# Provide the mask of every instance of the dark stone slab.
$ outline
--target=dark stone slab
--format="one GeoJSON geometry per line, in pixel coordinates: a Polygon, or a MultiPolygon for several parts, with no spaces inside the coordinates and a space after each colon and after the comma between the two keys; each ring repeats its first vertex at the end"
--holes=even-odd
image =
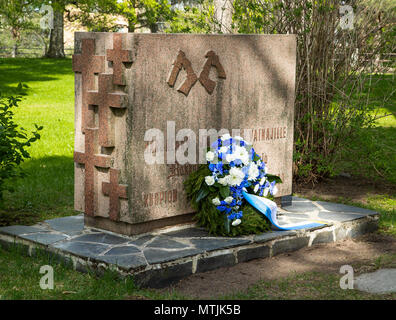
{"type": "Polygon", "coordinates": [[[0,233],[18,236],[24,234],[28,234],[40,232],[48,232],[49,230],[43,228],[28,226],[18,225],[14,225],[16,226],[10,226],[0,227],[0,233]]]}
{"type": "Polygon", "coordinates": [[[101,256],[97,257],[97,260],[116,265],[123,269],[129,270],[130,269],[135,269],[139,268],[144,267],[147,265],[145,258],[141,255],[135,254],[126,254],[122,255],[109,255],[101,256]]]}
{"type": "Polygon", "coordinates": [[[87,234],[77,237],[73,239],[74,241],[89,242],[99,243],[106,244],[114,245],[126,243],[129,241],[128,239],[105,233],[93,233],[91,234],[87,234]]]}
{"type": "Polygon", "coordinates": [[[278,213],[278,219],[279,221],[280,217],[295,218],[300,218],[305,220],[309,220],[311,217],[310,215],[298,212],[288,212],[284,213],[278,213]]]}
{"type": "Polygon", "coordinates": [[[45,221],[52,229],[58,231],[71,235],[83,230],[84,228],[84,217],[80,215],[76,216],[71,216],[46,220],[45,221]]]}
{"type": "Polygon", "coordinates": [[[341,222],[349,221],[358,219],[367,216],[363,214],[359,214],[348,212],[332,212],[320,211],[318,215],[319,219],[341,222]]]}
{"type": "Polygon", "coordinates": [[[314,239],[312,243],[312,245],[323,243],[329,243],[334,241],[333,232],[331,231],[323,231],[319,233],[318,233],[314,239]]]}
{"type": "Polygon", "coordinates": [[[69,252],[82,257],[92,257],[96,258],[97,256],[105,251],[109,248],[109,246],[104,244],[98,243],[94,243],[82,242],[71,240],[72,241],[62,242],[56,243],[49,246],[69,252]]]}
{"type": "Polygon", "coordinates": [[[35,234],[21,235],[20,236],[21,238],[31,240],[38,243],[45,245],[47,245],[63,240],[67,238],[67,236],[59,234],[43,233],[33,233],[35,234]]]}
{"type": "Polygon", "coordinates": [[[171,239],[167,237],[160,236],[158,237],[146,246],[148,248],[155,248],[174,249],[181,249],[190,247],[190,246],[171,239]]]}
{"type": "Polygon", "coordinates": [[[122,246],[120,247],[116,247],[111,249],[105,254],[106,256],[111,255],[125,255],[137,253],[141,252],[139,249],[133,246],[122,246]]]}
{"type": "Polygon", "coordinates": [[[180,230],[167,233],[164,234],[172,237],[189,238],[193,238],[208,237],[210,236],[208,232],[206,230],[198,228],[189,228],[181,230],[180,230]]]}
{"type": "Polygon", "coordinates": [[[135,240],[128,242],[128,244],[134,245],[139,247],[142,246],[155,237],[154,235],[147,235],[140,237],[135,240]]]}
{"type": "Polygon", "coordinates": [[[163,288],[168,286],[179,280],[192,274],[192,261],[172,266],[165,269],[153,270],[149,270],[138,274],[134,276],[135,283],[142,287],[159,288],[163,288]]]}
{"type": "Polygon", "coordinates": [[[342,204],[338,203],[329,202],[321,201],[316,201],[316,203],[320,205],[326,210],[342,213],[348,213],[348,212],[361,214],[364,215],[371,215],[376,214],[376,212],[368,209],[357,207],[342,204]]]}
{"type": "Polygon", "coordinates": [[[291,206],[292,204],[292,196],[288,195],[290,196],[282,196],[281,199],[281,205],[282,209],[284,207],[291,206]]]}
{"type": "Polygon", "coordinates": [[[293,204],[295,202],[310,202],[312,201],[308,199],[295,196],[292,196],[292,200],[293,204]]]}
{"type": "Polygon", "coordinates": [[[202,251],[197,249],[189,249],[174,251],[169,251],[158,249],[153,249],[149,248],[151,249],[146,249],[144,250],[144,254],[149,264],[161,263],[170,261],[187,257],[202,253],[202,251]]]}
{"type": "Polygon", "coordinates": [[[280,240],[274,243],[272,249],[272,254],[273,256],[286,252],[294,251],[304,247],[308,246],[309,241],[309,237],[296,237],[298,238],[293,238],[284,240],[280,240]]]}
{"type": "Polygon", "coordinates": [[[270,241],[274,239],[286,236],[296,235],[296,232],[294,231],[272,231],[270,232],[269,232],[257,235],[254,236],[253,242],[258,243],[260,243],[270,241]]]}
{"type": "Polygon", "coordinates": [[[291,206],[288,206],[283,209],[290,212],[303,212],[301,213],[308,212],[317,211],[319,210],[317,206],[315,206],[312,202],[308,201],[294,201],[293,199],[293,202],[291,206]]]}
{"type": "Polygon", "coordinates": [[[204,272],[223,267],[230,267],[236,264],[235,257],[231,252],[230,254],[226,254],[222,255],[199,259],[197,263],[197,268],[196,272],[198,273],[200,272],[204,272]]]}
{"type": "Polygon", "coordinates": [[[255,259],[261,258],[265,258],[269,257],[270,253],[270,247],[266,245],[258,247],[242,249],[237,252],[237,256],[238,262],[242,262],[249,261],[255,259]]]}
{"type": "Polygon", "coordinates": [[[352,237],[352,238],[360,236],[364,234],[376,231],[378,228],[378,221],[375,221],[370,220],[366,221],[363,221],[360,223],[351,227],[350,233],[350,237],[352,237]]]}
{"type": "Polygon", "coordinates": [[[238,238],[234,238],[226,239],[222,238],[218,239],[209,238],[207,239],[192,239],[191,242],[197,249],[199,249],[207,251],[213,251],[213,250],[229,248],[250,243],[249,239],[238,238]]]}

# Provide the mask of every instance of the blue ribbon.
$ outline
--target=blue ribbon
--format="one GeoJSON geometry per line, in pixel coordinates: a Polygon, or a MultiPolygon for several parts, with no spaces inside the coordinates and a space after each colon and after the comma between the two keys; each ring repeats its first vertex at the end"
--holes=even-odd
{"type": "Polygon", "coordinates": [[[322,226],[325,224],[313,222],[305,223],[289,224],[281,226],[277,220],[277,207],[276,203],[266,198],[253,195],[243,191],[242,193],[244,197],[248,202],[251,205],[267,217],[275,229],[282,230],[294,230],[312,228],[322,226]]]}

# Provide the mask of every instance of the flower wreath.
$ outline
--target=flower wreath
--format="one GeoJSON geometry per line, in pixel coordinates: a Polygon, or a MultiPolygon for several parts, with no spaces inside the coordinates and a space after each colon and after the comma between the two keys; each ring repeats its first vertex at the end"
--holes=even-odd
{"type": "Polygon", "coordinates": [[[186,191],[193,207],[197,212],[195,218],[199,226],[205,227],[213,235],[232,236],[259,233],[269,230],[270,224],[264,215],[251,206],[243,197],[243,192],[246,192],[271,199],[277,192],[276,182],[282,182],[279,177],[267,173],[266,165],[251,145],[239,136],[232,137],[227,133],[213,143],[206,153],[207,164],[200,165],[199,169],[191,174],[185,182],[186,191]]]}

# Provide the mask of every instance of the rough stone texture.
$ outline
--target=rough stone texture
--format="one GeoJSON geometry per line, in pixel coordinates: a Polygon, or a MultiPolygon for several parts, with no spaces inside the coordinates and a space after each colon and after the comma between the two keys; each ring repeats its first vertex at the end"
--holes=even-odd
{"type": "Polygon", "coordinates": [[[271,231],[273,232],[269,232],[254,236],[254,241],[255,243],[259,243],[266,242],[272,240],[276,238],[287,236],[295,235],[297,233],[294,231],[271,231]]]}
{"type": "Polygon", "coordinates": [[[297,237],[289,239],[283,240],[278,241],[273,244],[272,251],[272,255],[274,256],[285,252],[294,251],[306,246],[308,246],[309,241],[309,237],[303,236],[305,237],[297,237]]]}
{"type": "Polygon", "coordinates": [[[246,244],[250,242],[250,240],[239,238],[241,239],[192,239],[191,242],[196,248],[201,249],[207,251],[211,251],[222,248],[227,248],[234,247],[240,245],[246,244]]]}
{"type": "MultiPolygon", "coordinates": [[[[299,249],[309,245],[309,238],[314,237],[312,245],[334,241],[332,235],[334,231],[336,241],[346,238],[359,236],[365,233],[376,230],[379,216],[374,212],[370,211],[364,214],[357,208],[357,212],[328,212],[328,224],[321,227],[295,231],[273,231],[262,234],[235,238],[213,237],[200,228],[189,227],[185,229],[158,232],[132,237],[120,236],[92,228],[82,228],[82,216],[76,216],[53,219],[39,225],[32,226],[13,226],[0,228],[0,245],[5,248],[16,245],[20,248],[22,254],[33,254],[42,250],[48,251],[56,261],[69,261],[73,258],[76,269],[84,272],[91,270],[103,273],[104,268],[115,265],[122,274],[138,275],[141,281],[147,285],[159,286],[178,279],[193,272],[203,272],[219,267],[228,267],[236,263],[235,257],[240,262],[269,256],[272,246],[272,255],[299,249]],[[364,217],[356,219],[356,214],[364,217]]],[[[282,218],[286,223],[299,215],[310,221],[317,221],[320,208],[315,211],[303,212],[288,212],[287,207],[280,212],[282,218]]],[[[295,202],[312,202],[304,199],[299,199],[295,202]]]]}
{"type": "Polygon", "coordinates": [[[73,241],[86,242],[92,242],[108,244],[114,245],[115,244],[123,244],[129,241],[128,239],[123,237],[119,237],[114,235],[103,233],[93,233],[91,234],[87,234],[77,237],[73,238],[73,241]]]}
{"type": "Polygon", "coordinates": [[[318,233],[312,242],[312,245],[323,243],[327,243],[332,242],[334,241],[333,232],[334,231],[325,231],[318,233]]]}
{"type": "Polygon", "coordinates": [[[368,273],[359,275],[354,281],[354,288],[363,291],[370,293],[381,294],[391,293],[396,292],[396,269],[381,269],[372,273],[368,273]]]}
{"type": "Polygon", "coordinates": [[[6,234],[20,236],[18,235],[42,232],[48,231],[42,228],[36,227],[26,226],[18,225],[14,225],[16,226],[12,226],[0,227],[0,233],[6,234]]]}
{"type": "Polygon", "coordinates": [[[144,254],[148,262],[148,263],[153,264],[166,262],[183,258],[196,255],[203,252],[201,251],[203,250],[193,249],[183,249],[175,251],[168,251],[161,249],[145,249],[144,254]]]}
{"type": "Polygon", "coordinates": [[[75,37],[77,52],[73,59],[73,69],[76,73],[76,102],[75,107],[76,127],[85,129],[75,131],[75,208],[88,216],[86,222],[91,226],[129,235],[148,231],[153,228],[166,224],[180,223],[180,219],[170,219],[185,216],[193,211],[186,197],[182,182],[193,168],[191,164],[173,163],[176,151],[181,150],[185,136],[178,136],[175,143],[176,133],[185,128],[192,130],[197,138],[196,162],[203,161],[208,135],[199,129],[233,130],[231,134],[244,136],[267,163],[270,172],[281,176],[283,182],[279,188],[278,196],[291,195],[293,126],[293,114],[296,40],[294,35],[217,35],[77,33],[75,37]],[[164,141],[170,138],[165,155],[160,141],[145,139],[145,133],[154,127],[164,133],[164,141]],[[155,157],[166,155],[166,164],[146,164],[145,157],[150,156],[155,157]],[[121,223],[105,223],[97,217],[137,226],[130,229],[121,223]],[[106,163],[98,163],[95,155],[107,156],[106,163]],[[124,185],[125,189],[110,188],[113,173],[114,186],[124,185]],[[93,81],[95,73],[99,74],[97,84],[93,81]],[[103,60],[111,61],[108,66],[103,60]],[[84,62],[93,64],[86,67],[84,62]]]}
{"type": "Polygon", "coordinates": [[[229,267],[235,265],[236,261],[235,262],[235,257],[234,255],[230,253],[231,254],[226,254],[204,258],[199,259],[197,263],[197,268],[196,272],[198,273],[200,272],[204,272],[208,271],[222,267],[229,267]]]}
{"type": "Polygon", "coordinates": [[[74,216],[58,218],[43,221],[46,223],[50,226],[53,230],[62,232],[66,234],[73,234],[77,232],[81,232],[84,228],[84,217],[81,215],[77,215],[79,216],[74,216]]]}
{"type": "Polygon", "coordinates": [[[258,246],[260,247],[242,249],[237,252],[237,258],[239,263],[249,261],[255,259],[262,258],[266,258],[270,256],[270,247],[266,245],[262,246],[258,246]]]}
{"type": "Polygon", "coordinates": [[[134,276],[135,282],[141,286],[155,288],[162,288],[167,286],[187,276],[192,274],[192,261],[184,263],[169,267],[165,269],[154,270],[150,270],[143,273],[140,273],[134,276]]]}
{"type": "Polygon", "coordinates": [[[22,235],[20,236],[21,238],[31,240],[38,243],[45,245],[51,244],[65,239],[67,238],[67,236],[58,234],[44,233],[32,233],[34,234],[22,235]]]}

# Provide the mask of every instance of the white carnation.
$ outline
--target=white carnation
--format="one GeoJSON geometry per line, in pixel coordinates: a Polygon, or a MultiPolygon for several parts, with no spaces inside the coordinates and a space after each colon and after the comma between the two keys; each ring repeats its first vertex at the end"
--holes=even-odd
{"type": "Polygon", "coordinates": [[[231,154],[227,154],[226,157],[226,161],[229,163],[235,160],[235,156],[232,152],[231,154]]]}
{"type": "Polygon", "coordinates": [[[210,186],[214,184],[215,182],[215,180],[213,176],[206,176],[205,179],[206,184],[210,186]]]}
{"type": "Polygon", "coordinates": [[[233,201],[233,197],[231,196],[229,196],[225,198],[224,201],[228,204],[229,204],[233,201]]]}
{"type": "Polygon", "coordinates": [[[213,199],[212,202],[215,206],[219,206],[221,203],[218,197],[217,197],[213,199]]]}
{"type": "Polygon", "coordinates": [[[209,161],[209,162],[214,160],[215,156],[214,152],[210,151],[209,150],[206,154],[206,160],[209,161]]]}
{"type": "Polygon", "coordinates": [[[231,138],[230,134],[227,133],[227,134],[222,135],[221,138],[222,141],[227,140],[231,138]]]}
{"type": "Polygon", "coordinates": [[[219,149],[220,153],[226,153],[228,151],[229,147],[227,146],[223,146],[219,149]]]}
{"type": "Polygon", "coordinates": [[[237,167],[233,167],[230,169],[229,176],[229,185],[234,186],[240,185],[242,182],[245,176],[241,169],[235,168],[237,167]]]}
{"type": "Polygon", "coordinates": [[[257,165],[253,163],[251,163],[251,164],[248,171],[248,180],[256,180],[257,176],[259,175],[259,171],[257,165]]]}
{"type": "Polygon", "coordinates": [[[220,178],[219,177],[218,181],[221,185],[226,186],[228,185],[229,181],[229,176],[224,176],[226,177],[220,178]]]}

